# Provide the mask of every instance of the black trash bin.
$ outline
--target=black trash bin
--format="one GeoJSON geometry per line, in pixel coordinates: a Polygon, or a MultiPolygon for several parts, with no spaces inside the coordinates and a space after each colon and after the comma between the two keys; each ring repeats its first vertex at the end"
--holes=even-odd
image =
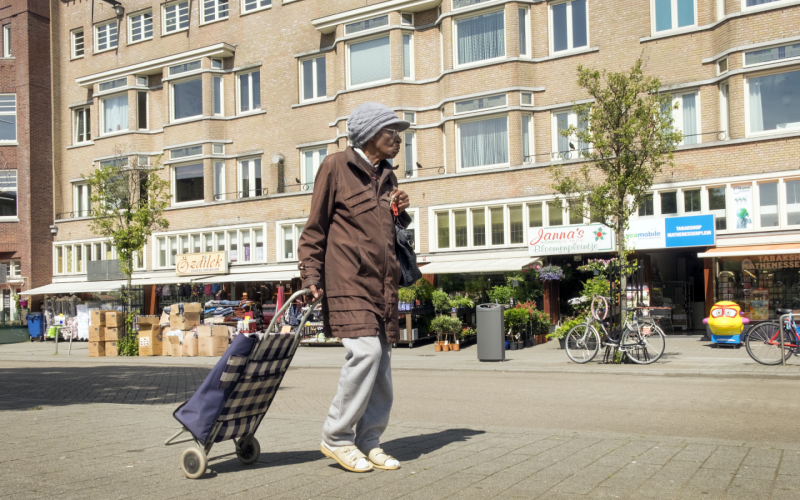
{"type": "Polygon", "coordinates": [[[504,319],[504,306],[500,304],[490,303],[478,305],[476,309],[477,335],[478,357],[479,361],[505,361],[504,319]]]}

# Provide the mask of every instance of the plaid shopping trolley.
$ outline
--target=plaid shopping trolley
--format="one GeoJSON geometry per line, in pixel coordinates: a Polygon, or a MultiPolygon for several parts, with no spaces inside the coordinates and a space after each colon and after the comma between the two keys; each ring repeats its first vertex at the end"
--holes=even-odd
{"type": "Polygon", "coordinates": [[[172,414],[184,426],[166,441],[165,445],[192,442],[196,444],[183,452],[180,462],[182,470],[187,478],[197,479],[203,476],[208,464],[208,456],[213,444],[232,439],[236,447],[236,455],[243,464],[253,464],[260,456],[260,446],[254,435],[271,404],[300,342],[303,326],[319,301],[315,301],[304,316],[294,332],[280,333],[275,331],[275,326],[287,308],[299,297],[311,293],[307,288],[292,295],[275,316],[261,339],[254,336],[238,335],[192,397],[172,414]],[[193,438],[174,442],[183,432],[189,432],[193,438]]]}

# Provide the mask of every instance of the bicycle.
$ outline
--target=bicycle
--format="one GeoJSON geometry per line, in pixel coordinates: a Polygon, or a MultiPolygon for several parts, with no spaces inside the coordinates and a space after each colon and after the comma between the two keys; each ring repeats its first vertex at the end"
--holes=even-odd
{"type": "Polygon", "coordinates": [[[800,355],[798,348],[800,344],[800,332],[797,325],[793,319],[793,313],[791,309],[776,309],[776,312],[787,319],[779,322],[774,321],[761,323],[751,328],[745,336],[744,342],[747,351],[751,358],[762,365],[777,365],[789,359],[792,354],[800,355]],[[781,354],[782,344],[784,353],[781,354]]]}
{"type": "Polygon", "coordinates": [[[665,349],[666,337],[662,330],[651,318],[639,317],[635,314],[636,309],[627,309],[625,323],[617,339],[608,332],[603,322],[609,317],[610,309],[607,298],[595,294],[591,306],[591,313],[587,318],[586,322],[575,326],[566,334],[565,349],[569,358],[574,362],[581,364],[591,361],[597,354],[601,345],[621,352],[635,364],[650,364],[656,361],[662,356],[665,349]],[[606,341],[601,344],[601,337],[595,325],[599,326],[606,341]]]}

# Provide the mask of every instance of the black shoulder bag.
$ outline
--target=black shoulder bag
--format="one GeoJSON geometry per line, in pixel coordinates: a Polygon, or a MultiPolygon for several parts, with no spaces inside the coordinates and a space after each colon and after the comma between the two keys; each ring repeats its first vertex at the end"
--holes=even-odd
{"type": "Polygon", "coordinates": [[[396,241],[396,254],[401,270],[400,287],[407,287],[415,284],[418,280],[422,278],[422,274],[417,265],[416,256],[413,245],[414,241],[413,235],[403,227],[397,217],[393,217],[395,225],[396,241]]]}

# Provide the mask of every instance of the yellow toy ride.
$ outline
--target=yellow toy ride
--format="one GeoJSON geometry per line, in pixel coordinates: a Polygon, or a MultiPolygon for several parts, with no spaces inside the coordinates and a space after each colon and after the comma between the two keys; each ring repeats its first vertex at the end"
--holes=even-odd
{"type": "Polygon", "coordinates": [[[711,331],[711,341],[715,344],[732,344],[737,345],[742,343],[744,338],[744,325],[749,324],[749,319],[742,316],[742,312],[740,306],[733,302],[727,301],[722,301],[717,303],[712,307],[710,317],[703,320],[703,323],[708,325],[711,331]]]}

